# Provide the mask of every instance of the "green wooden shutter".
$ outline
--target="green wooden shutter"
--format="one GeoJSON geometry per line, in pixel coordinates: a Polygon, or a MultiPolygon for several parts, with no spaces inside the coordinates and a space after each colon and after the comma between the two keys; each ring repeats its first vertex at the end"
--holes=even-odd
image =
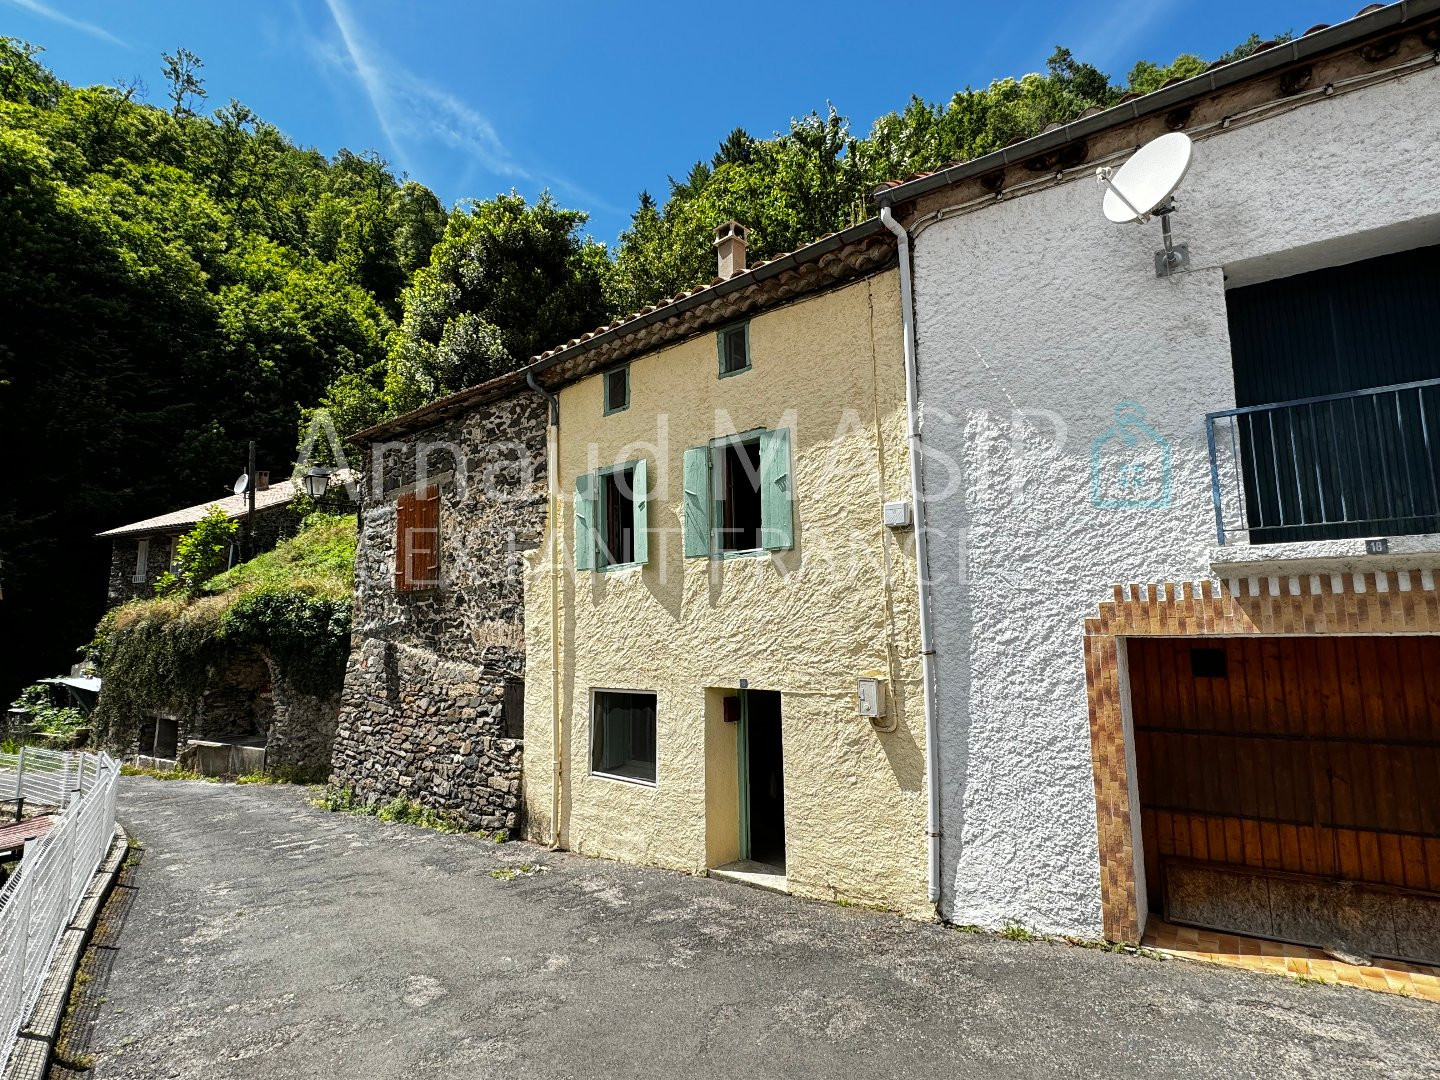
{"type": "Polygon", "coordinates": [[[710,470],[711,466],[711,449],[707,446],[687,449],[684,454],[683,465],[684,499],[683,516],[684,556],[689,557],[708,557],[711,552],[710,500],[711,496],[710,470]]]}
{"type": "Polygon", "coordinates": [[[642,564],[648,563],[648,465],[644,458],[634,462],[632,477],[632,490],[634,509],[633,563],[642,564]]]}
{"type": "Polygon", "coordinates": [[[762,547],[771,550],[785,550],[793,547],[793,485],[791,471],[790,432],[784,428],[762,432],[760,438],[762,547]]]}
{"type": "Polygon", "coordinates": [[[590,570],[595,568],[596,526],[598,519],[597,494],[597,474],[587,473],[576,477],[575,516],[575,566],[577,570],[590,570]]]}

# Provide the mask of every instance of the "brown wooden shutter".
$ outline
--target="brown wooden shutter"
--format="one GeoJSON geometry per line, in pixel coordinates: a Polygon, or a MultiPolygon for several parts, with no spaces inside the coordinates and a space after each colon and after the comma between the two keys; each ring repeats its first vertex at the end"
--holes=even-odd
{"type": "Polygon", "coordinates": [[[415,561],[412,588],[438,588],[440,571],[439,516],[440,497],[438,487],[433,485],[416,495],[416,540],[413,546],[415,561]]]}
{"type": "Polygon", "coordinates": [[[414,526],[415,508],[416,499],[414,493],[408,493],[399,497],[396,502],[396,521],[394,575],[394,585],[397,592],[409,591],[412,587],[412,577],[410,572],[411,532],[414,526]]]}

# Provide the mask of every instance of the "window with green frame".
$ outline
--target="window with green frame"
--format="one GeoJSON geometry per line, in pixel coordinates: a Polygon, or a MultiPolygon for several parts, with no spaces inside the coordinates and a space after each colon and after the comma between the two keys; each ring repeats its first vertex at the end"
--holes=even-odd
{"type": "Polygon", "coordinates": [[[606,371],[602,377],[604,400],[604,415],[628,409],[630,402],[629,366],[626,365],[606,371]]]}
{"type": "Polygon", "coordinates": [[[685,450],[683,462],[684,496],[683,519],[684,556],[688,557],[718,557],[745,552],[787,550],[794,547],[794,515],[790,431],[783,429],[754,431],[713,440],[708,445],[685,450]]]}
{"type": "Polygon", "coordinates": [[[723,378],[741,373],[750,369],[751,365],[748,336],[748,322],[723,328],[717,332],[717,345],[719,357],[719,376],[723,378]]]}
{"type": "Polygon", "coordinates": [[[645,565],[648,561],[648,462],[640,459],[586,473],[576,478],[575,516],[575,564],[577,570],[602,570],[613,567],[645,565]]]}

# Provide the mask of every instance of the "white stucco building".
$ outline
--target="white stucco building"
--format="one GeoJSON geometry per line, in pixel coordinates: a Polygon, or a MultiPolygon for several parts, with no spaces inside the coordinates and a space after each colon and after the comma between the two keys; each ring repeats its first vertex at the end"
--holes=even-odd
{"type": "Polygon", "coordinates": [[[941,775],[943,915],[958,923],[1136,940],[1153,917],[1319,945],[1349,940],[1370,953],[1434,961],[1440,925],[1440,667],[1436,584],[1440,394],[1440,375],[1440,3],[1411,3],[1376,11],[1059,128],[995,154],[890,187],[878,196],[909,232],[919,372],[941,775]],[[1188,270],[1157,276],[1160,223],[1116,225],[1104,219],[1095,172],[1170,130],[1194,139],[1194,161],[1175,198],[1174,238],[1189,247],[1188,270]]]}

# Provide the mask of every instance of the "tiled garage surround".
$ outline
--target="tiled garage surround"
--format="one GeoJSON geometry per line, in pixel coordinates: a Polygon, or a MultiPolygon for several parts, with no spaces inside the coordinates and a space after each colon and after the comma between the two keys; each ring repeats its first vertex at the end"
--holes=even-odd
{"type": "Polygon", "coordinates": [[[1160,636],[1440,634],[1440,596],[1436,590],[1436,574],[1427,569],[1241,578],[1217,582],[1115,586],[1113,601],[1100,605],[1098,616],[1085,622],[1085,653],[1099,842],[1104,935],[1112,941],[1139,941],[1143,927],[1136,845],[1138,822],[1127,760],[1127,681],[1122,665],[1122,638],[1160,636]]]}
{"type": "Polygon", "coordinates": [[[1367,965],[1351,965],[1338,960],[1318,949],[1249,937],[1175,925],[1153,917],[1146,929],[1142,944],[1166,955],[1270,974],[1315,979],[1324,982],[1413,997],[1440,1004],[1440,967],[1379,959],[1367,965]]]}

